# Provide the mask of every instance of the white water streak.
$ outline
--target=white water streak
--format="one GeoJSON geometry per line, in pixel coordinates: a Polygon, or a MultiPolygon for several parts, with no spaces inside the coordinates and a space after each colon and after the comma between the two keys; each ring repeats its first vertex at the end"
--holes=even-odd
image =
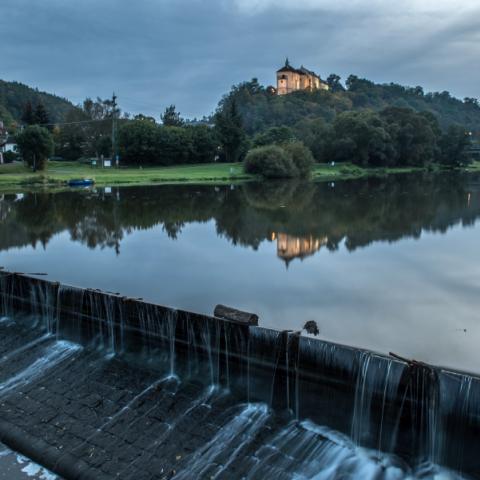
{"type": "Polygon", "coordinates": [[[27,384],[44,375],[50,370],[68,358],[81,349],[79,345],[64,341],[60,341],[47,348],[44,355],[26,368],[4,382],[0,384],[0,397],[17,388],[20,386],[27,384]]]}
{"type": "Polygon", "coordinates": [[[333,480],[340,479],[385,480],[408,480],[419,479],[452,480],[461,478],[448,471],[431,464],[425,465],[413,470],[395,456],[382,454],[378,452],[357,447],[351,439],[340,433],[315,424],[309,421],[293,422],[274,436],[270,442],[262,446],[254,455],[256,465],[250,471],[245,480],[253,480],[259,478],[274,478],[278,480],[333,480]]]}
{"type": "Polygon", "coordinates": [[[202,478],[208,469],[215,462],[226,452],[231,452],[228,456],[222,467],[215,473],[209,475],[209,479],[215,479],[238,458],[244,448],[254,440],[256,436],[264,426],[269,417],[269,411],[267,405],[263,404],[248,404],[243,409],[235,418],[228,423],[206,444],[196,452],[194,454],[183,470],[173,477],[176,480],[189,480],[193,478],[202,478]]]}

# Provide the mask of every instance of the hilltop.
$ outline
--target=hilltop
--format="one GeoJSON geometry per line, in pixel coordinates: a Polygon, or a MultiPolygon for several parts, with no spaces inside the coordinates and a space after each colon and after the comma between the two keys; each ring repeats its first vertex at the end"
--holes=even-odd
{"type": "Polygon", "coordinates": [[[40,91],[18,82],[11,82],[0,80],[0,119],[8,126],[16,122],[20,122],[25,104],[31,102],[34,106],[38,104],[43,104],[52,122],[60,122],[64,121],[67,114],[76,108],[69,100],[52,94],[40,91]]]}
{"type": "Polygon", "coordinates": [[[230,100],[234,100],[242,116],[244,126],[248,134],[252,135],[275,126],[284,126],[295,127],[299,122],[308,118],[321,118],[328,123],[332,122],[336,115],[343,112],[370,109],[378,112],[390,107],[410,108],[418,112],[428,112],[434,115],[443,129],[455,124],[476,132],[480,131],[480,107],[477,99],[469,98],[461,100],[454,97],[448,92],[425,93],[422,87],[407,87],[393,83],[387,84],[379,84],[351,75],[343,87],[336,76],[332,74],[329,78],[329,90],[320,89],[312,91],[297,91],[284,95],[277,95],[273,89],[260,85],[256,79],[234,86],[221,102],[220,107],[230,100]]]}

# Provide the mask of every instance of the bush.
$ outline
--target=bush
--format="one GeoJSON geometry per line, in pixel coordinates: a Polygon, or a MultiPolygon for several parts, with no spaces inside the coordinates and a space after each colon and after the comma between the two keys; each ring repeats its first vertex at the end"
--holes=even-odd
{"type": "Polygon", "coordinates": [[[18,159],[18,155],[16,152],[10,151],[6,151],[8,152],[3,153],[3,158],[5,163],[11,163],[18,159]]]}
{"type": "Polygon", "coordinates": [[[310,149],[309,149],[301,142],[294,142],[289,144],[284,145],[283,149],[290,157],[298,172],[298,176],[306,178],[310,176],[314,163],[314,159],[310,149]]]}
{"type": "Polygon", "coordinates": [[[261,175],[266,178],[276,179],[281,178],[292,178],[300,175],[290,156],[286,153],[284,149],[278,146],[270,145],[271,146],[258,147],[251,150],[247,155],[244,164],[246,173],[261,175]]]}

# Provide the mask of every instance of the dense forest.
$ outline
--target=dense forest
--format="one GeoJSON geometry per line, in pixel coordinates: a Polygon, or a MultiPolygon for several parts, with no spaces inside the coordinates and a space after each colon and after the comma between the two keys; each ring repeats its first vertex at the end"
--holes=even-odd
{"type": "Polygon", "coordinates": [[[0,120],[10,127],[15,123],[22,123],[22,118],[27,104],[31,104],[34,108],[38,105],[42,105],[48,113],[49,119],[53,122],[62,122],[66,119],[67,114],[76,108],[73,104],[66,99],[44,92],[38,90],[17,82],[8,82],[0,79],[0,120]]]}
{"type": "Polygon", "coordinates": [[[458,99],[446,92],[425,93],[422,87],[406,87],[394,83],[386,84],[375,84],[374,82],[351,75],[343,87],[337,75],[329,75],[330,91],[318,90],[313,92],[305,91],[294,92],[288,95],[278,96],[269,89],[260,85],[256,79],[234,86],[229,94],[224,97],[221,104],[234,100],[242,116],[245,128],[248,134],[252,135],[271,127],[283,125],[293,127],[305,118],[320,118],[330,124],[339,113],[355,110],[371,110],[379,112],[389,107],[407,108],[419,112],[428,112],[436,118],[443,129],[455,124],[476,132],[480,131],[480,106],[477,100],[472,98],[458,99]]]}

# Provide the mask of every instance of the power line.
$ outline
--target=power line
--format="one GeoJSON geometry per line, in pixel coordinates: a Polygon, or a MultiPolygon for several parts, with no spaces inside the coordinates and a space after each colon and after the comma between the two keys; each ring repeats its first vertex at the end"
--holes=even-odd
{"type": "Polygon", "coordinates": [[[69,125],[82,124],[86,123],[105,122],[111,120],[111,118],[105,118],[103,119],[90,120],[71,122],[66,122],[46,123],[39,124],[37,125],[44,126],[52,126],[69,125]]]}

